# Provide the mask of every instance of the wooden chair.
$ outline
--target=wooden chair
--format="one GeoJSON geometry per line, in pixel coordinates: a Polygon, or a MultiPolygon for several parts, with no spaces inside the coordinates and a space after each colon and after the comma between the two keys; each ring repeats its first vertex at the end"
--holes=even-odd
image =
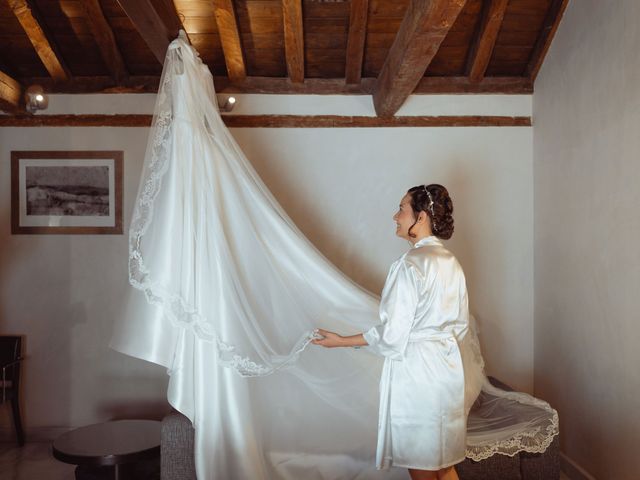
{"type": "Polygon", "coordinates": [[[22,358],[22,336],[0,336],[0,365],[1,371],[0,384],[1,388],[0,403],[11,402],[15,429],[19,446],[24,446],[24,434],[21,421],[19,404],[20,380],[20,369],[22,358]]]}

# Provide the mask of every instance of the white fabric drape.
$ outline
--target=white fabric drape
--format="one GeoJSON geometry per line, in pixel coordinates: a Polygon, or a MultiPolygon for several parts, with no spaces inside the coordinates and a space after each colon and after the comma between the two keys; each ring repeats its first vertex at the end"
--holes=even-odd
{"type": "MultiPolygon", "coordinates": [[[[375,470],[378,394],[382,360],[363,350],[306,348],[317,325],[349,334],[367,330],[378,323],[379,298],[356,285],[326,260],[298,230],[261,181],[223,123],[217,109],[211,74],[182,36],[171,43],[167,53],[130,231],[129,273],[133,291],[126,317],[117,327],[110,345],[118,351],[165,366],[170,376],[168,401],[193,421],[196,431],[196,467],[199,479],[348,479],[407,478],[406,472],[399,469],[383,475],[375,470]]],[[[545,403],[522,394],[509,394],[493,388],[485,381],[482,417],[470,416],[467,455],[478,459],[496,452],[543,451],[557,432],[557,414],[545,403]]],[[[482,361],[477,341],[473,335],[477,363],[482,361]]]]}

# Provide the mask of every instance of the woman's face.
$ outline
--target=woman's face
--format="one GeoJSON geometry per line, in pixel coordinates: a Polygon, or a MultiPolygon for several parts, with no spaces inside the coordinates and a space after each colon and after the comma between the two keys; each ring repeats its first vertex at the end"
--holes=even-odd
{"type": "Polygon", "coordinates": [[[416,219],[411,206],[411,198],[410,194],[406,194],[401,200],[398,212],[392,217],[396,224],[396,235],[400,237],[409,240],[413,239],[409,235],[409,229],[414,223],[416,219]]]}

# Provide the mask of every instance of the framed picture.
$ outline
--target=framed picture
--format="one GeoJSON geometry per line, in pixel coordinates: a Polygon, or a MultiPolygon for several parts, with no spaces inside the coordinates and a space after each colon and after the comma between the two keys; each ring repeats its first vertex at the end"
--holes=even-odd
{"type": "Polygon", "coordinates": [[[122,207],[123,151],[11,151],[12,199],[11,209],[12,221],[12,234],[122,234],[122,207]]]}

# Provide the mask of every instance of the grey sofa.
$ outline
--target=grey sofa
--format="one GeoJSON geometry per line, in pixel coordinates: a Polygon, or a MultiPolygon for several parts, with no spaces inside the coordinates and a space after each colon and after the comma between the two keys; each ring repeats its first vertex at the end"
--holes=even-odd
{"type": "Polygon", "coordinates": [[[468,459],[455,467],[461,480],[559,480],[560,473],[559,440],[557,436],[546,451],[542,454],[521,453],[511,457],[503,455],[495,455],[478,463],[468,459]]]}
{"type": "Polygon", "coordinates": [[[195,431],[189,419],[177,411],[174,410],[162,419],[161,434],[161,480],[196,480],[196,476],[194,454],[194,439],[195,431]]]}
{"type": "MultiPolygon", "coordinates": [[[[560,480],[559,440],[557,436],[547,450],[541,454],[520,453],[512,457],[501,455],[495,455],[478,463],[468,459],[457,465],[456,469],[461,480],[560,480]]],[[[161,480],[196,480],[194,457],[194,429],[189,420],[179,412],[173,411],[162,420],[161,445],[161,480]]],[[[509,388],[497,380],[489,378],[493,383],[502,388],[509,388]]]]}

